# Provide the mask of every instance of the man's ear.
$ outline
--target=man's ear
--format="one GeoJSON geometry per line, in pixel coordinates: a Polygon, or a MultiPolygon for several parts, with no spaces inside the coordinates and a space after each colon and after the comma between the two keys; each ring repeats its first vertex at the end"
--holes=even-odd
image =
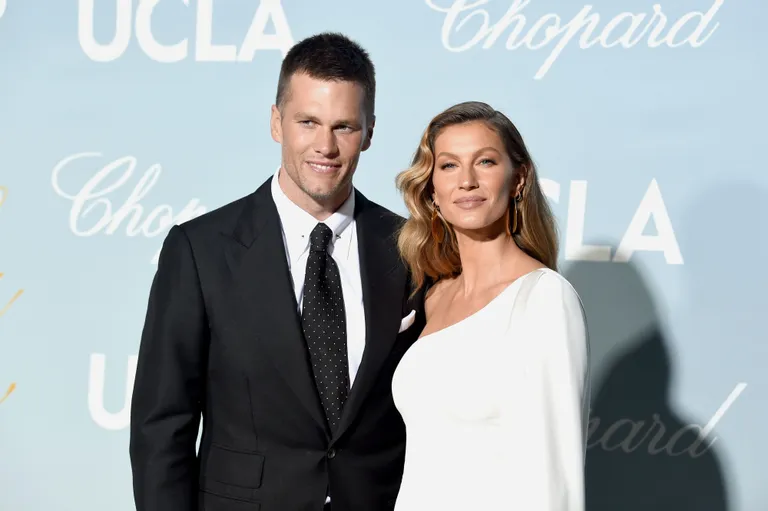
{"type": "Polygon", "coordinates": [[[363,142],[362,151],[366,151],[371,145],[372,140],[374,131],[375,121],[375,115],[373,115],[371,119],[370,123],[367,128],[367,133],[365,134],[365,138],[363,142]]]}
{"type": "Polygon", "coordinates": [[[278,107],[276,105],[272,105],[271,109],[270,126],[271,136],[275,142],[282,143],[283,139],[282,134],[282,124],[281,126],[282,117],[278,107]]]}

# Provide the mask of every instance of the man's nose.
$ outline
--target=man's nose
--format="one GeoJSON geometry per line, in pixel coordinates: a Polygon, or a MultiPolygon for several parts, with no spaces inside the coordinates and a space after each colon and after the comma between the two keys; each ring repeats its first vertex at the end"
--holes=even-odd
{"type": "Polygon", "coordinates": [[[327,157],[334,157],[338,152],[338,145],[335,134],[332,129],[323,129],[318,129],[314,147],[315,151],[327,157]]]}

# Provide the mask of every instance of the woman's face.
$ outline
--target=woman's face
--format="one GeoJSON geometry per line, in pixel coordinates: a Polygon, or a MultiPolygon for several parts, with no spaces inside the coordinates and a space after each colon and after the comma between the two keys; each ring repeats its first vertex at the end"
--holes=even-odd
{"type": "Polygon", "coordinates": [[[514,168],[501,140],[495,131],[482,122],[477,121],[446,127],[435,140],[435,164],[432,176],[434,190],[433,199],[445,220],[459,231],[490,230],[489,235],[505,231],[505,215],[512,196],[522,188],[522,182],[514,183],[515,175],[514,168]]]}

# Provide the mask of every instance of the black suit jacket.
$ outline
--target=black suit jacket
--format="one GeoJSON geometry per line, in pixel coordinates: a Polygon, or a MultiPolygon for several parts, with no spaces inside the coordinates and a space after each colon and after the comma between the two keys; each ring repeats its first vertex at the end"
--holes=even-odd
{"type": "Polygon", "coordinates": [[[397,252],[394,238],[403,219],[357,193],[355,213],[366,324],[366,348],[337,432],[329,434],[310,367],[285,254],[278,214],[270,193],[270,177],[255,193],[171,229],[165,239],[152,285],[141,343],[131,407],[130,450],[136,511],[320,511],[330,491],[334,511],[374,511],[392,509],[399,489],[404,459],[405,426],[391,399],[391,379],[397,363],[419,334],[424,322],[420,296],[411,301],[409,275],[397,252]],[[416,323],[399,335],[401,319],[416,308],[416,323]],[[195,445],[202,416],[203,433],[198,454],[195,445]]]}

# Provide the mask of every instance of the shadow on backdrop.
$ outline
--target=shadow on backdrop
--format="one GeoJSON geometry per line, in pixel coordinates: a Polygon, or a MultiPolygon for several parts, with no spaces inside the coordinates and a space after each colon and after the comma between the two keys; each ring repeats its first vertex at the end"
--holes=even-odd
{"type": "Polygon", "coordinates": [[[688,349],[686,364],[704,374],[695,382],[695,392],[703,396],[723,396],[736,385],[745,385],[743,393],[717,425],[718,444],[727,437],[727,464],[723,470],[728,482],[730,507],[739,511],[768,511],[768,489],[766,484],[765,463],[768,458],[768,437],[765,424],[768,419],[768,375],[765,368],[768,355],[766,316],[768,309],[768,237],[765,233],[768,216],[768,183],[763,175],[744,176],[745,155],[740,149],[732,152],[734,173],[727,172],[716,181],[701,189],[685,207],[676,226],[678,240],[685,259],[682,285],[684,299],[675,313],[675,319],[682,327],[675,332],[696,345],[696,351],[688,349]]]}
{"type": "Polygon", "coordinates": [[[702,422],[688,417],[683,418],[671,408],[669,395],[674,366],[651,294],[637,268],[631,263],[576,262],[567,266],[563,273],[580,294],[586,311],[590,336],[592,405],[586,466],[586,511],[728,511],[727,496],[720,464],[715,452],[718,445],[710,446],[709,440],[699,435],[702,422]]]}

